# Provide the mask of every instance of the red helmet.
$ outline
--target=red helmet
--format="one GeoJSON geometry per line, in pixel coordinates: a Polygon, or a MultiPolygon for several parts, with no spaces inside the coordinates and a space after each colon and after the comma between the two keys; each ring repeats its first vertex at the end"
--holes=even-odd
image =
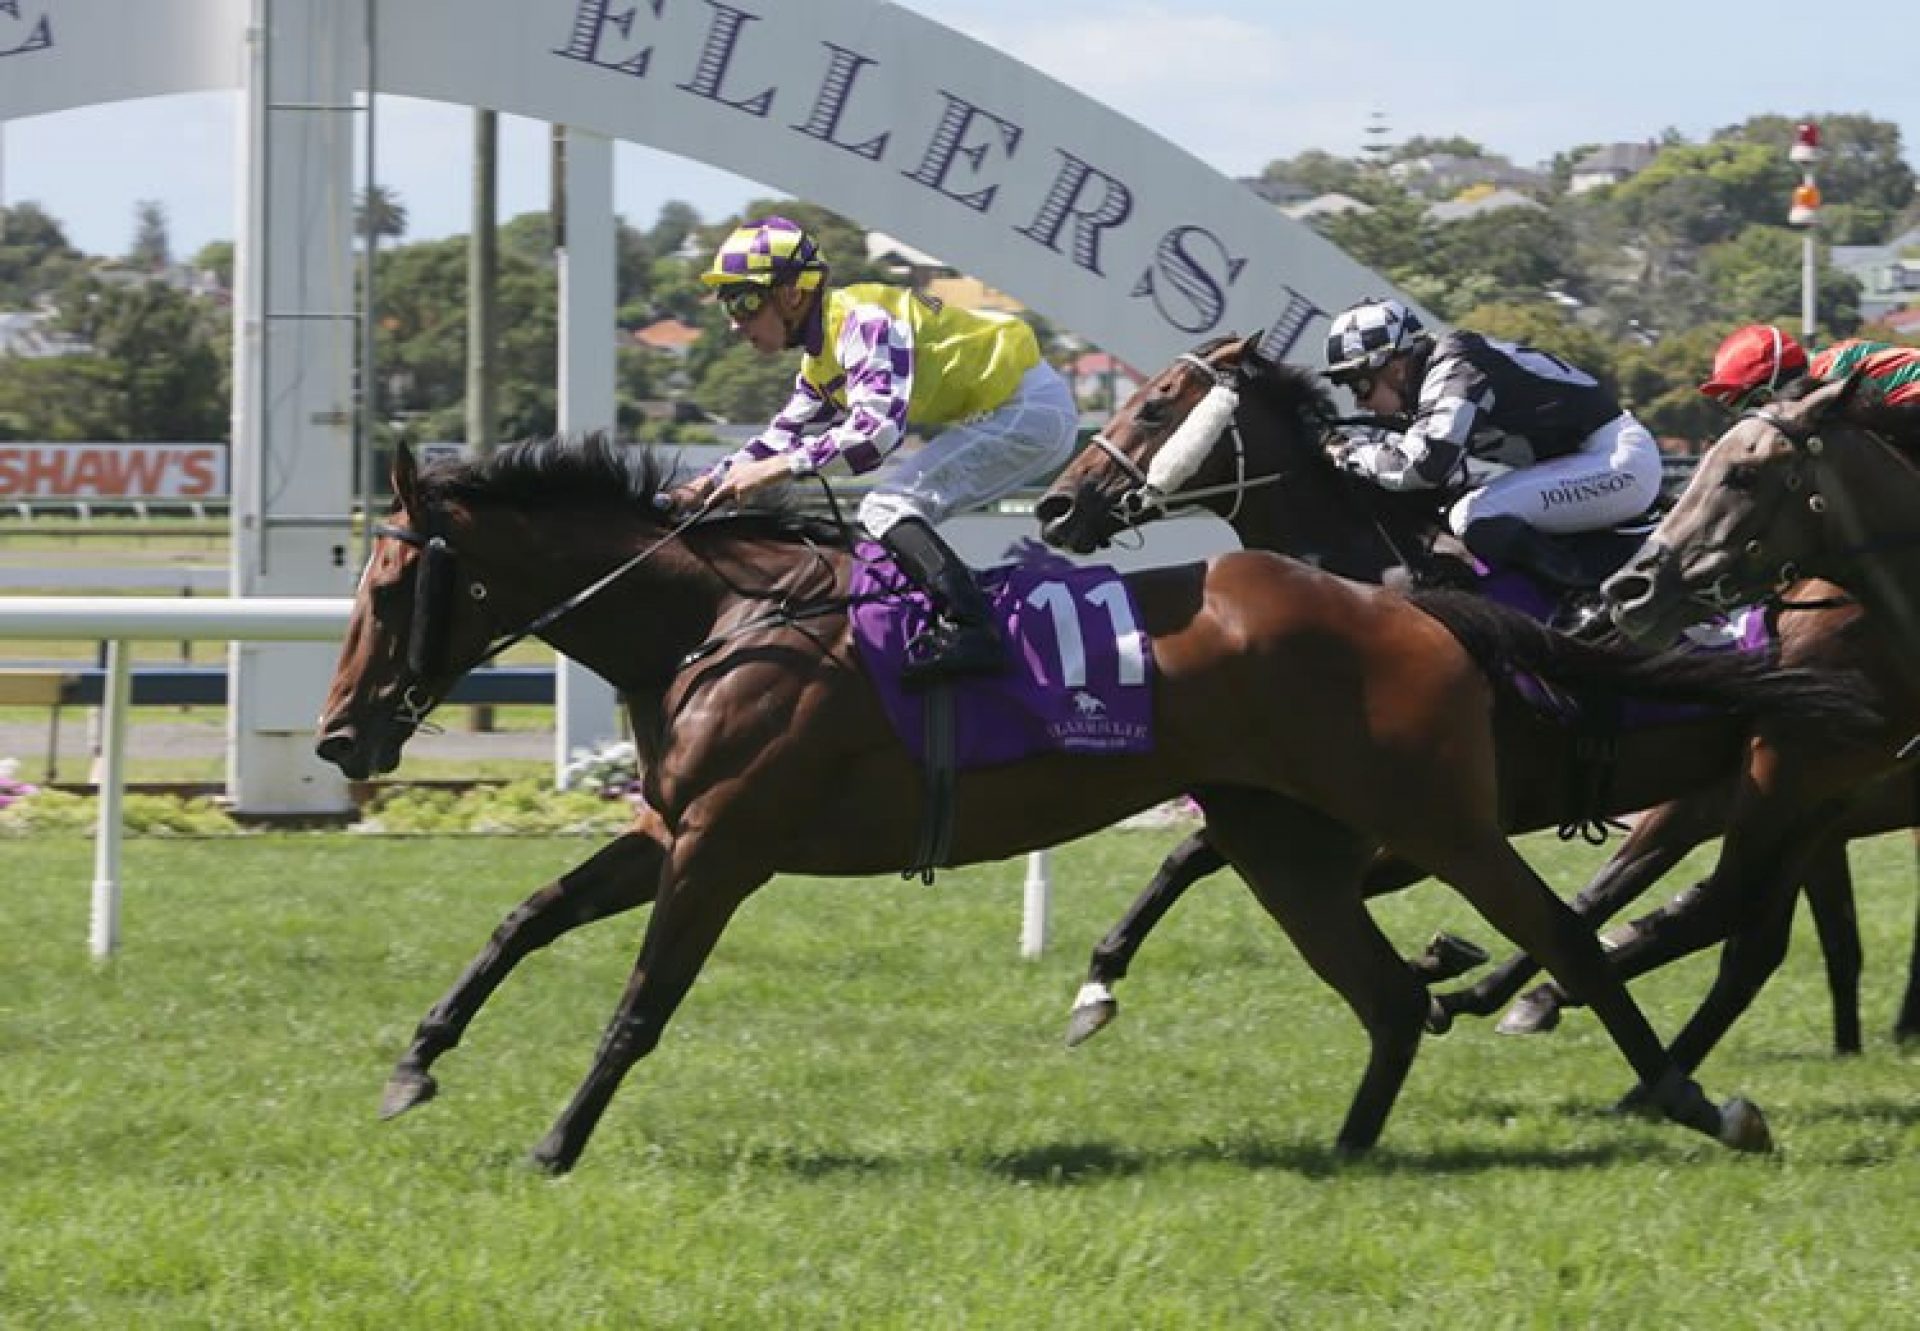
{"type": "Polygon", "coordinates": [[[1698,388],[1701,393],[1729,405],[1760,388],[1772,391],[1805,374],[1809,363],[1807,353],[1793,337],[1774,325],[1748,325],[1737,330],[1723,341],[1715,356],[1712,376],[1698,388]]]}

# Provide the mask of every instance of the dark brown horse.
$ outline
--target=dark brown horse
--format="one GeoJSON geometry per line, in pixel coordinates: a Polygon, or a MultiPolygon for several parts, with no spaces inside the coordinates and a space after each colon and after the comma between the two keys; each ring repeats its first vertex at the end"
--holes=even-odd
{"type": "MultiPolygon", "coordinates": [[[[1228,519],[1245,545],[1290,554],[1351,578],[1426,577],[1450,561],[1432,554],[1442,505],[1429,495],[1389,493],[1345,475],[1329,463],[1320,445],[1335,411],[1325,391],[1307,372],[1254,360],[1248,344],[1227,338],[1182,356],[1140,388],[1039,503],[1037,514],[1048,542],[1083,553],[1100,547],[1127,528],[1189,506],[1205,507],[1228,519]]],[[[1583,918],[1602,920],[1646,890],[1696,846],[1726,830],[1739,786],[1731,776],[1741,764],[1729,759],[1726,780],[1651,810],[1574,904],[1583,918]]],[[[1202,831],[1180,845],[1095,950],[1069,1025],[1069,1044],[1087,1039],[1118,1012],[1112,990],[1146,936],[1189,885],[1222,866],[1202,831]]],[[[1843,839],[1830,839],[1806,850],[1802,872],[1826,959],[1837,1050],[1859,1050],[1858,990],[1861,955],[1843,839]]],[[[1867,665],[1885,675],[1885,643],[1862,631],[1857,608],[1834,605],[1832,589],[1810,583],[1789,604],[1820,607],[1780,617],[1782,660],[1844,669],[1867,665]]],[[[1693,890],[1611,939],[1625,948],[1614,957],[1634,973],[1718,941],[1733,925],[1725,894],[1693,890]]],[[[1914,823],[1914,789],[1903,782],[1876,787],[1848,813],[1844,835],[1866,835],[1914,823]]],[[[1538,969],[1530,959],[1516,956],[1467,991],[1441,999],[1447,1011],[1484,1014],[1497,1010],[1538,969]]],[[[1551,1025],[1565,996],[1544,985],[1508,1014],[1500,1029],[1526,1032],[1551,1025]]],[[[1896,1031],[1920,1033],[1920,937],[1919,931],[1896,1031]]],[[[1658,765],[1669,751],[1695,742],[1685,726],[1642,738],[1639,755],[1658,765]]],[[[1391,891],[1425,875],[1404,864],[1380,864],[1369,874],[1370,891],[1391,891]]],[[[1549,812],[1547,826],[1586,818],[1569,791],[1569,807],[1549,812]]],[[[1636,758],[1623,750],[1620,770],[1636,758]]]]}
{"type": "MultiPolygon", "coordinates": [[[[568,929],[650,899],[654,904],[634,971],[585,1079],[533,1156],[547,1170],[570,1169],[630,1066],[653,1050],[737,907],[776,872],[870,876],[913,863],[925,801],[922,770],[892,731],[852,639],[846,612],[853,558],[822,525],[771,514],[679,520],[661,510],[662,471],[651,457],[589,440],[532,442],[420,474],[402,449],[393,475],[398,508],[364,575],[318,733],[318,753],[352,777],[390,769],[421,719],[472,664],[529,631],[597,671],[627,695],[635,719],[649,810],[624,837],[511,913],[447,998],[431,1010],[392,1074],[384,1109],[395,1114],[434,1093],[430,1069],[516,959],[568,929]]],[[[1650,1100],[1673,1119],[1742,1149],[1766,1146],[1765,1122],[1743,1101],[1716,1108],[1669,1060],[1591,936],[1506,842],[1502,806],[1534,816],[1543,721],[1508,685],[1508,664],[1579,696],[1596,688],[1714,702],[1745,714],[1862,725],[1860,697],[1826,676],[1607,650],[1572,642],[1466,597],[1412,599],[1351,583],[1265,553],[1241,553],[1127,579],[1135,621],[1151,646],[1154,750],[1141,756],[1047,756],[958,774],[950,864],[996,859],[1078,837],[1183,791],[1200,800],[1216,845],[1369,1032],[1368,1064],[1337,1140],[1345,1151],[1373,1145],[1412,1064],[1431,1001],[1366,912],[1358,889],[1363,868],[1381,845],[1429,868],[1593,1005],[1650,1100]]],[[[1675,754],[1670,778],[1707,780],[1729,754],[1675,754]]]]}

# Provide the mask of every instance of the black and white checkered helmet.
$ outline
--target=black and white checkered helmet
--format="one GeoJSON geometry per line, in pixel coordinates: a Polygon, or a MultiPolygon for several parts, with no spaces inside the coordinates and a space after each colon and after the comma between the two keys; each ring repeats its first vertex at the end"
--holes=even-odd
{"type": "Polygon", "coordinates": [[[1404,303],[1394,299],[1369,298],[1345,310],[1333,320],[1328,335],[1324,375],[1332,379],[1381,368],[1396,353],[1406,348],[1426,331],[1418,318],[1404,303]]]}

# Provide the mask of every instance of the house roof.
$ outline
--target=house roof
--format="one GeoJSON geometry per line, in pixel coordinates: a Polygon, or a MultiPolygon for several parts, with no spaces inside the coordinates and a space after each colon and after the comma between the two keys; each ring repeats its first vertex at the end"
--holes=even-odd
{"type": "Polygon", "coordinates": [[[1522,208],[1545,212],[1543,205],[1526,195],[1514,190],[1501,188],[1489,191],[1469,198],[1444,201],[1430,206],[1426,211],[1431,219],[1442,222],[1457,221],[1508,208],[1522,208]]]}
{"type": "Polygon", "coordinates": [[[1146,376],[1115,356],[1103,351],[1087,351],[1074,359],[1069,367],[1075,376],[1102,375],[1112,373],[1125,376],[1137,382],[1144,382],[1146,376]]]}
{"type": "Polygon", "coordinates": [[[865,235],[865,249],[868,262],[901,264],[919,268],[950,268],[945,262],[896,238],[879,231],[870,231],[865,235]]]}
{"type": "Polygon", "coordinates": [[[989,286],[975,278],[963,276],[951,276],[931,279],[925,285],[926,293],[944,302],[965,308],[1015,314],[1022,312],[1026,307],[1014,297],[989,286]]]}
{"type": "Polygon", "coordinates": [[[1632,175],[1648,167],[1658,154],[1658,145],[1648,142],[1619,142],[1598,147],[1585,154],[1572,165],[1573,173],[1579,175],[1604,174],[1632,175]]]}
{"type": "Polygon", "coordinates": [[[1284,214],[1296,220],[1308,220],[1315,217],[1337,215],[1349,212],[1369,213],[1375,210],[1372,206],[1343,193],[1330,192],[1298,204],[1280,208],[1284,214]]]}
{"type": "Polygon", "coordinates": [[[637,343],[658,350],[681,350],[702,337],[701,330],[674,318],[660,320],[634,331],[631,338],[637,343]]]}

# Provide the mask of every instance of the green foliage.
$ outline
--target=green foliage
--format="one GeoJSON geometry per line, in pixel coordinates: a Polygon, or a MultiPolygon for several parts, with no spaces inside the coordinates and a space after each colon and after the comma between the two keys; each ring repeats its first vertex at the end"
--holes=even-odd
{"type": "Polygon", "coordinates": [[[198,441],[226,437],[229,413],[223,312],[159,282],[108,283],[90,275],[72,278],[60,293],[55,328],[92,348],[93,354],[41,359],[0,358],[0,436],[54,440],[198,441]]]}
{"type": "MultiPolygon", "coordinates": [[[[133,793],[126,796],[123,805],[123,828],[128,835],[136,837],[216,837],[241,835],[242,829],[222,807],[210,800],[133,793]]],[[[59,791],[43,790],[0,809],[0,839],[86,838],[95,835],[98,815],[97,798],[59,791]]]]}
{"type": "Polygon", "coordinates": [[[31,202],[0,208],[0,309],[30,309],[36,298],[60,288],[84,267],[85,258],[68,243],[62,226],[38,205],[31,202]]]}
{"type": "Polygon", "coordinates": [[[732,421],[756,421],[768,419],[785,403],[791,394],[798,365],[797,353],[762,357],[744,342],[728,342],[724,350],[701,370],[693,397],[703,410],[732,421]]]}
{"type": "Polygon", "coordinates": [[[156,273],[168,267],[172,262],[167,213],[163,204],[152,200],[143,200],[136,204],[136,224],[135,235],[127,257],[129,264],[139,270],[156,273]]]}
{"type": "Polygon", "coordinates": [[[460,792],[399,786],[380,794],[353,829],[363,834],[412,835],[486,834],[493,835],[613,835],[632,821],[632,809],[623,799],[607,798],[592,790],[554,791],[549,783],[528,779],[494,787],[477,787],[460,792]]]}

